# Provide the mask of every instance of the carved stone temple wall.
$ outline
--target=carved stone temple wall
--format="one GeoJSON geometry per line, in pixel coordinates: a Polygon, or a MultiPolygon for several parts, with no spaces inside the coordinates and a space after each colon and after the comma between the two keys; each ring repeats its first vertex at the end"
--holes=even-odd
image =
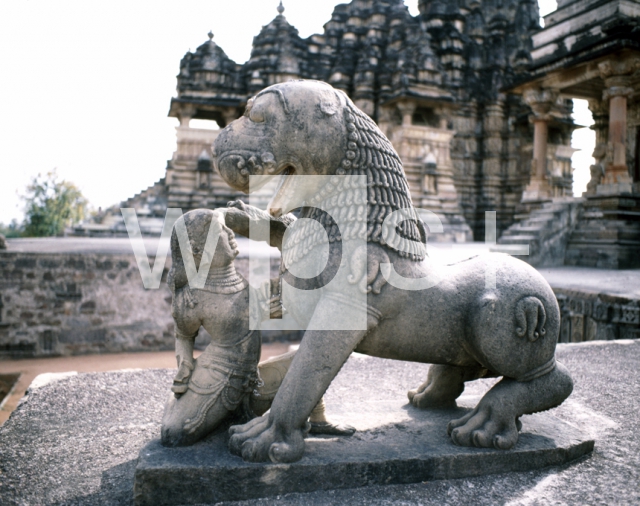
{"type": "MultiPolygon", "coordinates": [[[[190,119],[210,120],[220,129],[241,115],[248,99],[266,86],[292,79],[318,79],[346,92],[360,108],[372,117],[391,140],[402,157],[415,205],[438,213],[446,228],[441,240],[484,240],[484,211],[496,211],[499,233],[511,224],[530,177],[534,125],[531,108],[522,97],[503,91],[506,83],[526,74],[531,60],[531,35],[540,30],[537,0],[447,0],[419,0],[419,16],[412,16],[402,0],[354,0],[337,6],[322,32],[303,39],[287,20],[281,4],[276,15],[254,39],[250,60],[242,65],[232,61],[209,33],[209,39],[180,61],[176,97],[172,98],[169,115],[179,119],[176,150],[168,165],[163,184],[155,189],[171,208],[221,207],[235,195],[211,168],[210,146],[218,132],[190,127],[190,119]]],[[[557,196],[571,195],[572,178],[570,164],[571,102],[557,98],[551,110],[555,121],[549,128],[549,166],[554,168],[554,185],[557,196]]]]}
{"type": "MultiPolygon", "coordinates": [[[[545,28],[533,35],[532,62],[529,67],[530,74],[519,78],[511,90],[522,94],[533,110],[534,131],[533,176],[524,194],[539,203],[555,197],[553,173],[548,160],[544,163],[552,142],[551,128],[558,120],[557,108],[558,100],[573,98],[587,99],[594,118],[593,128],[596,134],[595,162],[591,167],[591,179],[585,192],[580,218],[573,227],[564,229],[566,252],[553,260],[557,264],[619,269],[640,267],[640,2],[628,0],[559,0],[558,9],[545,17],[545,28]]],[[[502,238],[502,243],[534,242],[548,232],[548,227],[524,221],[513,226],[502,238]]]]}

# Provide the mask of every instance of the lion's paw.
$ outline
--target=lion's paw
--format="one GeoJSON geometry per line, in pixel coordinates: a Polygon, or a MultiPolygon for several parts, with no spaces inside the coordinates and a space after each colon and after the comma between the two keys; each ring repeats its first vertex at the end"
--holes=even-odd
{"type": "Polygon", "coordinates": [[[322,422],[310,422],[310,429],[309,433],[313,434],[324,435],[349,436],[353,435],[357,430],[353,427],[345,424],[336,424],[326,421],[322,422]]]}
{"type": "Polygon", "coordinates": [[[421,385],[416,389],[407,392],[408,398],[413,406],[421,409],[449,407],[456,405],[456,399],[462,390],[456,385],[444,384],[435,380],[434,378],[429,378],[421,385]]]}
{"type": "Polygon", "coordinates": [[[449,407],[456,405],[456,397],[447,392],[438,391],[438,389],[426,387],[408,391],[408,396],[409,400],[413,406],[421,409],[449,407]]]}
{"type": "Polygon", "coordinates": [[[304,452],[304,439],[305,431],[295,429],[286,434],[281,430],[277,430],[275,424],[269,419],[269,415],[264,415],[244,425],[230,427],[230,437],[229,446],[231,453],[242,457],[245,461],[258,462],[290,463],[299,460],[304,452]]]}
{"type": "Polygon", "coordinates": [[[518,432],[521,427],[519,419],[509,414],[501,413],[499,409],[494,409],[490,406],[481,402],[472,412],[461,418],[450,422],[447,429],[452,441],[458,446],[472,446],[484,448],[509,449],[515,445],[518,439],[518,432]]]}
{"type": "Polygon", "coordinates": [[[408,397],[413,406],[423,409],[428,408],[438,408],[456,406],[455,401],[462,393],[464,389],[464,382],[479,377],[477,367],[461,367],[437,364],[430,365],[428,376],[426,381],[416,389],[408,391],[408,397]]]}

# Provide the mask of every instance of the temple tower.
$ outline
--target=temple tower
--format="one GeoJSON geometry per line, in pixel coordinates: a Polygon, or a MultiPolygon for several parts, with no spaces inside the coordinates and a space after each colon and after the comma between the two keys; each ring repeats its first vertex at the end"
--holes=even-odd
{"type": "MultiPolygon", "coordinates": [[[[177,96],[171,100],[170,116],[178,118],[176,153],[168,164],[166,180],[169,205],[188,209],[200,206],[215,207],[239,196],[226,187],[217,174],[204,175],[198,168],[198,159],[217,135],[216,130],[190,128],[190,119],[208,119],[221,128],[241,114],[248,99],[265,86],[297,78],[322,80],[347,93],[358,106],[373,118],[391,140],[402,158],[415,205],[435,212],[442,218],[446,232],[441,239],[460,241],[484,238],[484,211],[496,211],[499,233],[512,223],[526,186],[530,183],[534,130],[544,128],[531,121],[532,109],[522,97],[505,91],[506,82],[528,75],[532,33],[539,30],[537,0],[420,0],[420,15],[413,17],[402,0],[355,0],[337,6],[322,32],[303,39],[286,19],[282,2],[277,8],[277,15],[255,36],[250,59],[243,66],[231,61],[212,37],[193,52],[188,52],[181,61],[177,96]]],[[[557,103],[552,112],[559,121],[549,127],[546,147],[547,167],[557,167],[566,161],[570,128],[566,104],[557,103]]],[[[564,195],[570,192],[571,172],[562,168],[554,184],[564,195]]],[[[543,153],[540,143],[535,153],[543,153]]]]}

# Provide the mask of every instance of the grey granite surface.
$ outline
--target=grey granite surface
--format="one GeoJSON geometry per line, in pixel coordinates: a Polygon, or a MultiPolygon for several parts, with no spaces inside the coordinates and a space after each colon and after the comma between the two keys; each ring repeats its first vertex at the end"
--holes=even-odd
{"type": "Polygon", "coordinates": [[[480,400],[478,396],[462,396],[457,408],[419,410],[399,397],[392,401],[370,400],[363,394],[328,406],[332,422],[355,425],[357,432],[352,436],[308,435],[303,459],[290,464],[248,463],[229,452],[229,437],[226,430],[217,430],[203,441],[189,447],[165,448],[157,438],[141,450],[136,470],[134,488],[134,502],[136,506],[156,506],[183,503],[193,504],[275,496],[287,493],[353,488],[375,485],[404,484],[538,469],[567,463],[587,455],[593,450],[594,441],[582,431],[546,412],[525,417],[518,442],[513,450],[506,451],[489,448],[462,447],[453,444],[446,430],[448,422],[469,412],[480,400]]]}
{"type": "MultiPolygon", "coordinates": [[[[162,406],[168,394],[173,370],[151,370],[73,375],[33,388],[15,413],[0,429],[0,504],[131,504],[134,472],[138,453],[145,444],[158,437],[162,406]]],[[[595,452],[576,463],[536,471],[498,474],[475,478],[433,481],[414,485],[393,485],[287,495],[228,504],[264,505],[393,504],[487,504],[538,505],[557,504],[640,504],[640,419],[638,415],[640,380],[640,341],[559,345],[558,357],[570,370],[576,384],[574,394],[552,414],[574,425],[596,439],[595,452]]],[[[350,359],[331,386],[326,398],[328,407],[357,394],[362,385],[376,384],[379,401],[396,400],[405,396],[407,390],[423,380],[428,366],[366,358],[356,355],[350,359]]],[[[480,395],[492,382],[482,380],[468,387],[466,394],[480,395]]]]}

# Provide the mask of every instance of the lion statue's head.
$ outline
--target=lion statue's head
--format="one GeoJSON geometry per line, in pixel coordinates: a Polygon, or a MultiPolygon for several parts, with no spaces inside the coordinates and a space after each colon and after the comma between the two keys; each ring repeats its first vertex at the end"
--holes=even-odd
{"type": "MultiPolygon", "coordinates": [[[[356,107],[346,94],[323,82],[303,80],[274,85],[265,89],[249,100],[244,116],[234,121],[221,131],[213,146],[214,162],[224,180],[233,188],[248,193],[262,186],[249,183],[252,175],[267,176],[263,180],[278,176],[281,180],[267,211],[278,217],[280,210],[290,208],[293,195],[308,206],[309,217],[323,223],[323,215],[314,216],[313,205],[322,200],[332,202],[331,208],[349,207],[353,226],[344,231],[330,230],[329,239],[350,234],[393,248],[385,242],[382,223],[389,214],[400,209],[413,210],[408,185],[399,156],[372,119],[356,107]],[[348,189],[338,178],[320,188],[305,183],[295,175],[366,175],[367,202],[353,202],[339,195],[347,195],[348,189]]],[[[397,230],[401,236],[416,244],[415,251],[399,253],[414,260],[423,260],[425,233],[416,216],[415,220],[398,221],[397,230]]],[[[304,235],[304,226],[297,233],[304,235]]]]}

